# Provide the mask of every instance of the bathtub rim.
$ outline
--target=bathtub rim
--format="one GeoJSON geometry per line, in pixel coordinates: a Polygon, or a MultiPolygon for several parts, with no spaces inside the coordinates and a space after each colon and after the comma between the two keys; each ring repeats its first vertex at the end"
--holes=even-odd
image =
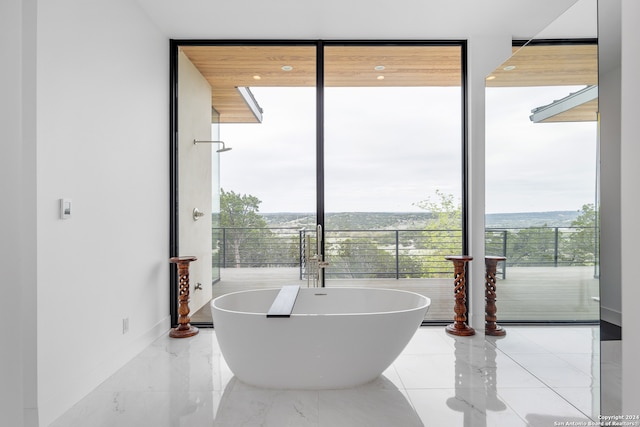
{"type": "MultiPolygon", "coordinates": [[[[360,316],[383,315],[390,315],[396,313],[403,313],[415,311],[430,307],[431,303],[431,298],[415,292],[404,290],[389,288],[357,287],[336,287],[310,288],[301,286],[300,291],[307,289],[315,289],[320,290],[325,289],[364,290],[368,290],[405,293],[414,295],[425,300],[418,306],[402,310],[378,311],[371,311],[356,313],[349,312],[341,313],[291,313],[290,317],[308,317],[331,316],[360,316]]],[[[263,312],[255,312],[231,310],[219,307],[214,304],[219,300],[227,296],[255,292],[279,291],[282,287],[271,287],[273,288],[253,289],[237,291],[218,296],[210,302],[210,308],[218,310],[222,312],[242,315],[246,315],[266,317],[268,309],[263,312]]]]}

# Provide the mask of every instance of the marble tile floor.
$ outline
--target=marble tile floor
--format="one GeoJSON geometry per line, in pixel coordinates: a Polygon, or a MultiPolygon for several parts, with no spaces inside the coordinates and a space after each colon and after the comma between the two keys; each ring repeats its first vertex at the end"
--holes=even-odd
{"type": "Polygon", "coordinates": [[[52,427],[131,427],[276,426],[370,427],[457,426],[555,426],[568,421],[585,425],[598,419],[600,411],[600,354],[599,329],[594,326],[508,326],[506,337],[452,337],[444,332],[444,327],[420,327],[409,345],[390,367],[376,381],[353,389],[316,391],[269,390],[252,387],[237,380],[229,369],[219,349],[213,329],[204,329],[195,337],[184,339],[161,337],[53,423],[52,427]]]}

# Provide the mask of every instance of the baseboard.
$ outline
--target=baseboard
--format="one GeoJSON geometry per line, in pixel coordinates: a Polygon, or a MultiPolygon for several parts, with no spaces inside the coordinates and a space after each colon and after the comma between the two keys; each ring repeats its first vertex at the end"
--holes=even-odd
{"type": "Polygon", "coordinates": [[[601,320],[603,320],[614,325],[622,326],[622,315],[620,311],[613,310],[606,307],[601,306],[600,310],[600,314],[601,320]]]}
{"type": "Polygon", "coordinates": [[[600,337],[601,341],[606,341],[621,340],[621,334],[622,316],[620,311],[610,309],[601,305],[600,310],[600,315],[601,319],[600,326],[600,337]]]}
{"type": "Polygon", "coordinates": [[[600,337],[601,341],[608,341],[621,340],[621,327],[617,325],[602,320],[600,323],[600,337]]]}

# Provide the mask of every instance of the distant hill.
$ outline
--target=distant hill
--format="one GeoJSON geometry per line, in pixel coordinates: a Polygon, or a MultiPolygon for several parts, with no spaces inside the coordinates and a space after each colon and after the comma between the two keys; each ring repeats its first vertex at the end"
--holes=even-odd
{"type": "MultiPolygon", "coordinates": [[[[342,213],[326,213],[325,220],[328,228],[351,229],[355,230],[362,229],[422,229],[430,217],[430,212],[408,212],[404,213],[392,212],[344,212],[342,213]]],[[[539,226],[562,227],[570,226],[580,213],[576,211],[529,212],[517,213],[499,213],[486,215],[486,227],[491,228],[523,228],[539,226]]],[[[261,213],[269,227],[315,228],[315,214],[305,213],[261,213]]]]}
{"type": "Polygon", "coordinates": [[[580,212],[578,210],[574,211],[562,211],[540,212],[513,213],[493,214],[487,214],[485,219],[487,228],[518,228],[538,226],[561,227],[570,226],[573,221],[579,216],[580,212]]]}

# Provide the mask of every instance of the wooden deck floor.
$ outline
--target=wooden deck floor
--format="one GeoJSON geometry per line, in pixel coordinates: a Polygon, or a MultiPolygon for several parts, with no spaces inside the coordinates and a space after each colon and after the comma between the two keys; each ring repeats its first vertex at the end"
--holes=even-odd
{"type": "MultiPolygon", "coordinates": [[[[506,280],[498,278],[497,293],[498,321],[594,321],[599,319],[599,281],[594,276],[594,267],[509,267],[506,280]]],[[[431,298],[432,304],[424,320],[433,321],[449,321],[453,319],[453,278],[447,279],[341,279],[327,280],[326,286],[394,288],[416,292],[431,298]]],[[[265,288],[277,288],[289,284],[307,285],[307,280],[299,280],[299,270],[295,268],[248,268],[242,269],[229,268],[221,270],[221,280],[213,285],[213,298],[231,292],[243,290],[265,288]]],[[[191,315],[192,322],[211,322],[209,303],[191,315]]],[[[469,287],[475,285],[467,282],[469,287]]]]}

